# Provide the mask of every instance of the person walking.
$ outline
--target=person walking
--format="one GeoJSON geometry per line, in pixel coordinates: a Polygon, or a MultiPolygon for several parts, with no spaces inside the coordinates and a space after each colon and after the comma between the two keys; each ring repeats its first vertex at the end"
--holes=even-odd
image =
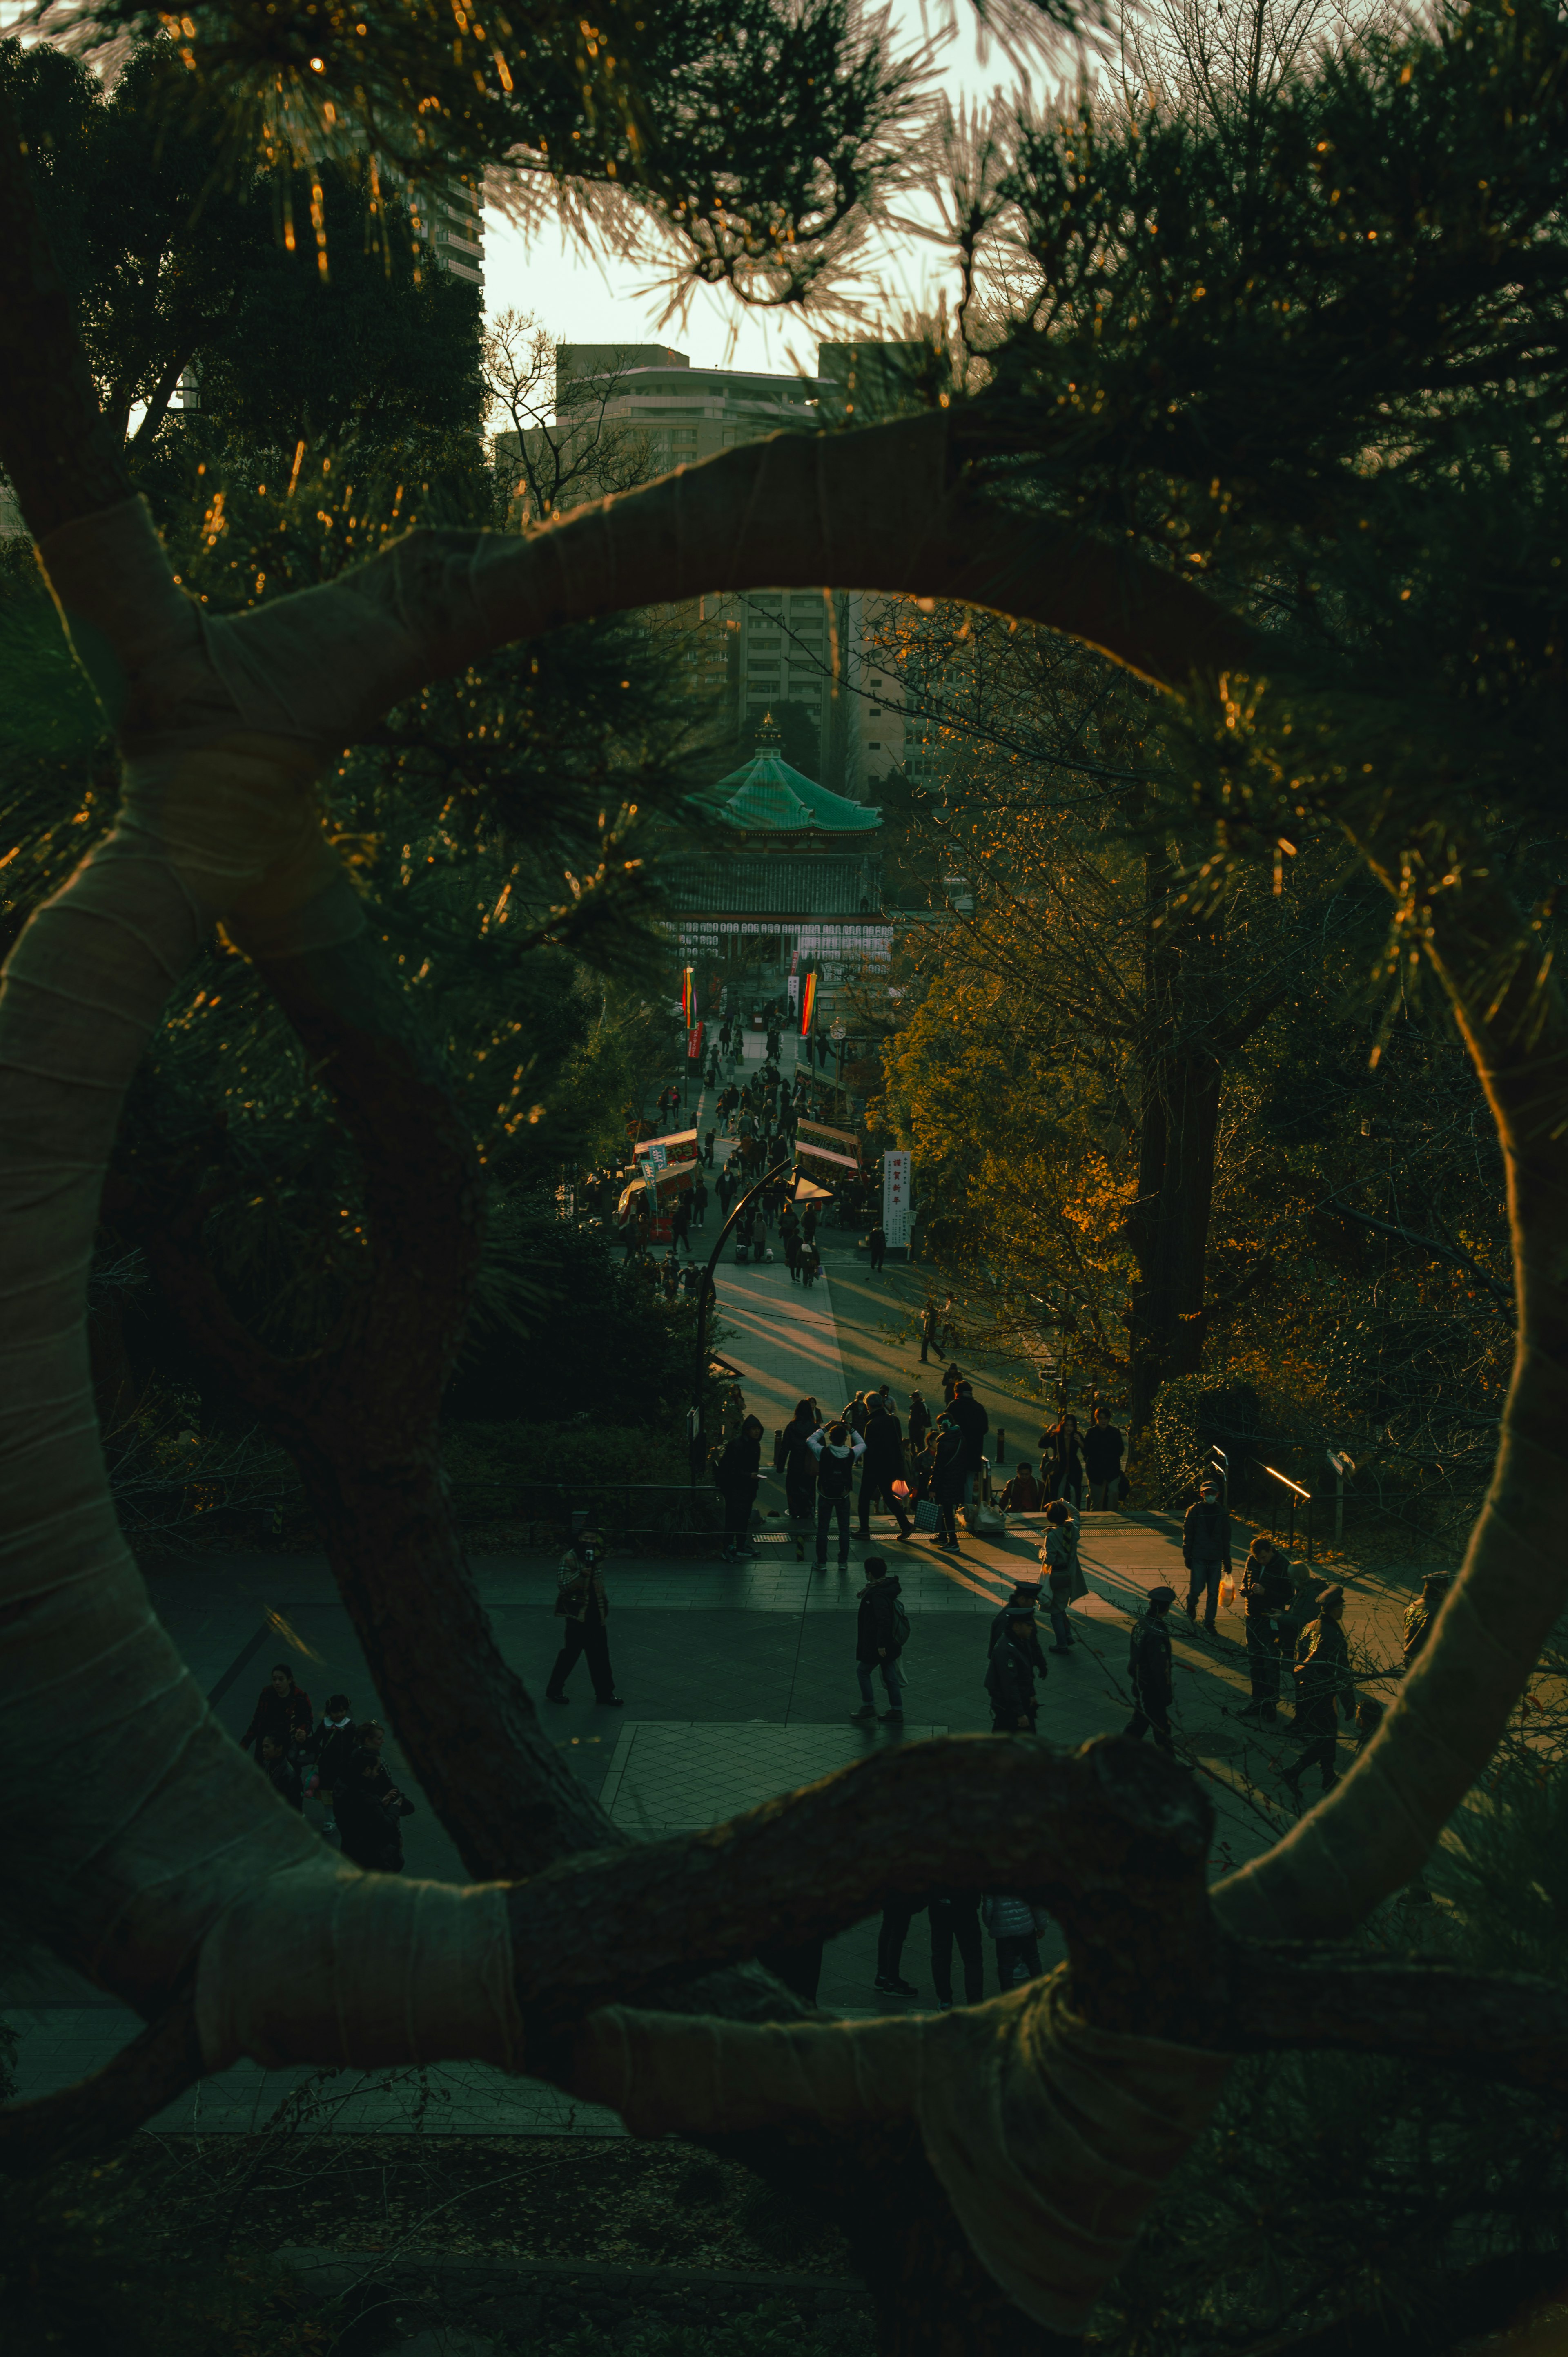
{"type": "Polygon", "coordinates": [[[1038,1512],[1042,1502],[1042,1494],[1028,1460],[1020,1460],[1012,1478],[1004,1487],[1000,1502],[1004,1512],[1038,1512]]]}
{"type": "Polygon", "coordinates": [[[241,1749],[248,1749],[266,1734],[275,1735],[285,1751],[292,1752],[295,1746],[308,1743],[313,1728],[313,1711],[308,1695],[297,1685],[290,1666],[278,1663],[270,1672],[268,1684],[261,1690],[250,1723],[241,1739],[241,1749]]]}
{"type": "Polygon", "coordinates": [[[369,1720],[359,1724],[348,1771],[336,1796],[343,1856],[367,1870],[386,1873],[402,1872],[404,1863],[401,1820],[414,1813],[414,1804],[395,1786],[381,1758],[386,1733],[379,1722],[369,1720]]]}
{"type": "Polygon", "coordinates": [[[736,1181],[727,1160],[721,1168],[715,1179],[714,1190],[720,1209],[721,1224],[728,1219],[732,1200],[736,1191],[736,1181]]]}
{"type": "Polygon", "coordinates": [[[1035,1732],[1037,1709],[1035,1679],[1036,1663],[1044,1671],[1036,1627],[1034,1600],[1022,1588],[997,1617],[1001,1627],[994,1627],[983,1684],[991,1703],[993,1733],[1035,1732]]]}
{"type": "Polygon", "coordinates": [[[326,1812],[322,1834],[329,1835],[337,1832],[333,1795],[349,1770],[353,1752],[355,1727],[349,1696],[339,1693],[328,1697],[322,1719],[306,1748],[306,1756],[316,1770],[316,1795],[326,1812]]]}
{"type": "Polygon", "coordinates": [[[936,1426],[931,1478],[931,1498],[938,1512],[938,1530],[934,1544],[943,1551],[960,1552],[957,1518],[965,1492],[966,1475],[964,1468],[965,1440],[961,1427],[951,1415],[945,1411],[936,1426]]]}
{"type": "Polygon", "coordinates": [[[908,1426],[908,1444],[912,1456],[922,1448],[931,1426],[930,1414],[920,1391],[917,1389],[910,1395],[908,1426]]]}
{"type": "Polygon", "coordinates": [[[1253,1537],[1241,1576],[1252,1700],[1239,1716],[1266,1724],[1277,1724],[1281,1663],[1281,1636],[1293,1598],[1289,1569],[1267,1534],[1253,1537]]]}
{"type": "Polygon", "coordinates": [[[1013,1893],[991,1892],[984,1895],[982,1904],[983,1919],[994,1944],[999,1990],[1004,1993],[1015,1986],[1040,1977],[1042,1969],[1037,1943],[1038,1933],[1049,1918],[1013,1893]]]}
{"type": "Polygon", "coordinates": [[[564,1641],[545,1688],[547,1700],[560,1704],[566,1703],[565,1684],[579,1658],[585,1653],[597,1706],[623,1707],[616,1690],[607,1641],[609,1604],[599,1570],[605,1546],[601,1534],[586,1529],[575,1537],[560,1563],[555,1613],[564,1620],[564,1641]]]}
{"type": "Polygon", "coordinates": [[[1089,1430],[1082,1437],[1081,1447],[1090,1509],[1111,1512],[1119,1504],[1125,1448],[1123,1433],[1111,1422],[1104,1404],[1095,1405],[1089,1430]]]}
{"type": "Polygon", "coordinates": [[[902,1724],[903,1677],[898,1664],[908,1633],[908,1616],[900,1601],[900,1583],[882,1557],[867,1556],[865,1562],[865,1583],[857,1600],[856,1669],[862,1701],[853,1717],[858,1722],[877,1717],[873,1689],[873,1673],[880,1670],[888,1706],[883,1717],[885,1723],[902,1724]]]}
{"type": "Polygon", "coordinates": [[[901,1955],[914,1916],[924,1910],[926,1900],[893,1897],[885,1900],[878,1932],[876,1972],[873,1986],[877,1995],[918,1996],[918,1988],[901,1976],[901,1955]]]}
{"type": "Polygon", "coordinates": [[[1318,1598],[1318,1618],[1302,1632],[1294,1670],[1297,1691],[1295,1730],[1306,1746],[1294,1767],[1284,1771],[1283,1779],[1299,1803],[1302,1776],[1315,1763],[1321,1770],[1321,1792],[1329,1792],[1339,1781],[1336,1765],[1337,1737],[1337,1709],[1353,1724],[1357,1706],[1348,1648],[1342,1627],[1345,1600],[1344,1587],[1331,1586],[1318,1598]]]}
{"type": "Polygon", "coordinates": [[[864,1544],[870,1540],[869,1516],[874,1502],[882,1499],[896,1518],[900,1541],[908,1541],[912,1529],[902,1502],[893,1488],[904,1476],[903,1438],[897,1419],[879,1394],[872,1395],[864,1428],[865,1452],[859,1497],[859,1537],[864,1544]]]}
{"type": "Polygon", "coordinates": [[[1174,1756],[1174,1739],[1170,1724],[1170,1710],[1173,1698],[1173,1663],[1167,1613],[1177,1598],[1175,1589],[1162,1585],[1149,1590],[1144,1615],[1134,1624],[1130,1639],[1129,1674],[1136,1706],[1124,1733],[1137,1740],[1152,1729],[1156,1746],[1174,1756]]]}
{"type": "Polygon", "coordinates": [[[1419,1596],[1407,1607],[1403,1618],[1403,1663],[1407,1670],[1423,1649],[1428,1636],[1451,1585],[1451,1574],[1435,1573],[1424,1576],[1419,1596]]]}
{"type": "Polygon", "coordinates": [[[779,1238],[784,1254],[790,1283],[799,1283],[800,1254],[800,1222],[791,1203],[784,1209],[779,1222],[779,1238]]]}
{"type": "Polygon", "coordinates": [[[818,1208],[815,1202],[809,1201],[800,1222],[802,1249],[810,1251],[815,1249],[819,1222],[818,1208]]]}
{"type": "Polygon", "coordinates": [[[964,1485],[962,1501],[966,1505],[975,1501],[979,1495],[979,1484],[984,1469],[984,1445],[989,1427],[988,1411],[974,1397],[972,1384],[966,1378],[958,1383],[950,1411],[963,1437],[963,1459],[964,1485]]]}
{"type": "Polygon", "coordinates": [[[980,1922],[980,1894],[940,1890],[928,1899],[931,1973],[940,2011],[952,2009],[952,1954],[955,1944],[962,1964],[965,2005],[978,2005],[984,1997],[983,1952],[980,1922]]]}
{"type": "Polygon", "coordinates": [[[704,1230],[709,1193],[700,1166],[691,1193],[692,1224],[700,1232],[704,1230]]]}
{"type": "Polygon", "coordinates": [[[941,1345],[941,1330],[934,1303],[928,1297],[922,1314],[920,1325],[920,1361],[923,1365],[929,1363],[929,1352],[935,1351],[939,1358],[941,1345]]]}
{"type": "Polygon", "coordinates": [[[1070,1605],[1089,1591],[1079,1563],[1078,1529],[1070,1506],[1062,1498],[1054,1501],[1046,1508],[1046,1530],[1039,1553],[1048,1575],[1051,1619],[1056,1640],[1052,1652],[1065,1655],[1075,1644],[1069,1620],[1070,1605]]]}
{"type": "Polygon", "coordinates": [[[868,1261],[870,1273],[882,1273],[887,1243],[885,1224],[878,1219],[872,1228],[868,1240],[868,1261]]]}
{"type": "Polygon", "coordinates": [[[865,1442],[841,1420],[826,1430],[812,1434],[806,1444],[817,1461],[817,1529],[814,1569],[825,1572],[829,1523],[837,1519],[840,1571],[848,1571],[850,1546],[850,1511],[856,1461],[865,1454],[865,1442]]]}
{"type": "Polygon", "coordinates": [[[750,1538],[752,1513],[759,1485],[762,1424],[756,1415],[747,1415],[724,1446],[713,1476],[725,1503],[725,1561],[735,1561],[756,1555],[750,1538]]]}
{"type": "Polygon", "coordinates": [[[1199,1596],[1204,1598],[1204,1630],[1214,1636],[1220,1579],[1231,1570],[1230,1519],[1216,1479],[1204,1478],[1198,1501],[1188,1510],[1184,1521],[1182,1550],[1190,1578],[1186,1608],[1187,1620],[1196,1626],[1199,1596]]]}
{"type": "Polygon", "coordinates": [[[950,1409],[958,1388],[963,1378],[958,1363],[953,1361],[944,1371],[941,1381],[944,1406],[950,1409]]]}
{"type": "Polygon", "coordinates": [[[1050,1471],[1047,1485],[1050,1496],[1067,1498],[1080,1512],[1088,1486],[1088,1469],[1076,1415],[1064,1411],[1055,1426],[1041,1434],[1039,1443],[1042,1452],[1049,1452],[1050,1471]]]}
{"type": "Polygon", "coordinates": [[[671,1213],[671,1237],[670,1257],[672,1262],[677,1259],[680,1249],[683,1244],[689,1260],[693,1256],[690,1239],[693,1213],[692,1203],[687,1194],[683,1193],[677,1199],[671,1213]]]}

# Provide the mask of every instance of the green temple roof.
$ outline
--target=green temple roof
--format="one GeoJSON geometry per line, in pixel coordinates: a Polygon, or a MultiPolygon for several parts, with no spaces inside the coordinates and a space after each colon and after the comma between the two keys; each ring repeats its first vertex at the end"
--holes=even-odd
{"type": "Polygon", "coordinates": [[[882,823],[879,809],[849,800],[811,780],[783,760],[764,734],[762,748],[752,759],[717,782],[703,798],[709,812],[745,833],[800,834],[808,832],[839,835],[878,830],[882,823]]]}

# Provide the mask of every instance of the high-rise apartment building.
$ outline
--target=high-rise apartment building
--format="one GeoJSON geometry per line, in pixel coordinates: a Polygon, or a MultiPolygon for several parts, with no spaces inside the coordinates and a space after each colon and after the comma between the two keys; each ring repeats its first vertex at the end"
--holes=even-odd
{"type": "Polygon", "coordinates": [[[482,191],[455,179],[427,184],[410,195],[415,237],[440,270],[482,287],[484,284],[482,191]]]}

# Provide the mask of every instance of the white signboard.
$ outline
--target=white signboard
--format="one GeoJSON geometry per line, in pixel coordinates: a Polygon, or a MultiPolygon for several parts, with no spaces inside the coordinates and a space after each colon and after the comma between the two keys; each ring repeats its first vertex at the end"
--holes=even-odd
{"type": "Polygon", "coordinates": [[[908,1151],[891,1151],[884,1154],[883,1223],[888,1246],[908,1248],[909,1240],[912,1156],[908,1151]]]}
{"type": "Polygon", "coordinates": [[[787,982],[787,1004],[793,1010],[799,1007],[800,978],[798,973],[790,973],[787,982]]]}

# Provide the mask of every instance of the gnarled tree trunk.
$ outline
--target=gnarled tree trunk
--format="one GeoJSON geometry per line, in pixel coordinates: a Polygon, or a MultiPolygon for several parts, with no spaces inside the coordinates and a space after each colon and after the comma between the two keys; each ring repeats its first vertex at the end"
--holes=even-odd
{"type": "MultiPolygon", "coordinates": [[[[1568,1103],[1568,1027],[1507,899],[1483,877],[1431,897],[1424,936],[1483,1068],[1509,1160],[1521,1302],[1520,1351],[1497,1479],[1458,1585],[1380,1736],[1334,1794],[1271,1855],[1208,1894],[1208,1814],[1177,1770],[1116,1742],[1061,1763],[1019,1738],[910,1746],[693,1840],[596,1858],[604,1821],[569,1792],[489,1634],[443,1511],[431,1453],[442,1360],[395,1373],[396,1448],[377,1441],[381,1341],[405,1336],[417,1286],[456,1342],[478,1221],[470,1166],[311,810],[311,776],[402,696],[504,643],[581,617],[727,588],[834,583],[977,602],[1070,631],[1171,689],[1262,658],[1247,631],[1188,586],[1065,528],[990,504],[946,413],[851,435],[754,444],[522,538],[417,532],[342,581],[227,621],[202,616],[174,586],[144,512],[104,464],[32,231],[3,265],[32,307],[32,376],[0,404],[0,445],[72,638],[118,723],[126,762],[120,822],[16,942],[0,999],[0,1279],[11,1312],[0,1375],[0,1757],[23,1778],[69,1713],[77,1771],[5,1818],[5,1872],[21,1913],[59,1953],[162,2022],[102,2091],[116,2127],[145,2116],[186,2074],[234,2060],[386,2062],[477,2055],[618,2104],[635,2126],[745,2138],[770,2168],[806,2152],[838,2200],[880,2165],[911,2179],[884,2257],[915,2279],[881,2285],[886,2348],[1020,2352],[1076,2333],[1223,2084],[1228,2051],[1264,2043],[1365,2043],[1367,2003],[1354,1967],[1250,1953],[1238,1941],[1333,1936],[1406,1879],[1487,1759],[1568,1586],[1559,1549],[1568,1365],[1562,1137],[1568,1103]],[[423,1218],[418,1258],[340,1338],[294,1434],[391,1717],[465,1857],[479,1870],[531,1877],[460,1890],[353,1873],[317,1842],[221,1734],[162,1630],[114,1526],[92,1415],[82,1282],[119,1102],[170,985],[215,921],[259,963],[305,1036],[328,1049],[332,1083],[359,1140],[381,1249],[423,1218]],[[892,1878],[911,1890],[997,1879],[1037,1889],[1067,1927],[1072,1964],[1050,1981],[945,2018],[824,2024],[744,1970],[702,1985],[772,1937],[823,1934],[866,1913],[892,1878]],[[451,1715],[459,1693],[502,1758],[476,1805],[451,1715]],[[390,1167],[410,1118],[430,1116],[431,1145],[412,1176],[390,1167]],[[431,1565],[439,1575],[416,1647],[394,1628],[431,1565]],[[388,1556],[353,1560],[352,1510],[368,1504],[388,1556]],[[1277,2018],[1260,2024],[1237,1994],[1269,1987],[1277,2018]]],[[[1526,1987],[1501,2015],[1454,1975],[1412,1974],[1390,2046],[1464,2053],[1530,2084],[1568,2082],[1561,2001],[1526,1987]]],[[[248,1349],[175,1242],[166,1268],[212,1348],[247,1363],[248,1349]]],[[[4,2124],[11,2152],[92,2110],[83,2096],[4,2124]]],[[[1367,852],[1401,890],[1395,844],[1367,852]]],[[[255,1395],[287,1380],[255,1355],[255,1395]]]]}

